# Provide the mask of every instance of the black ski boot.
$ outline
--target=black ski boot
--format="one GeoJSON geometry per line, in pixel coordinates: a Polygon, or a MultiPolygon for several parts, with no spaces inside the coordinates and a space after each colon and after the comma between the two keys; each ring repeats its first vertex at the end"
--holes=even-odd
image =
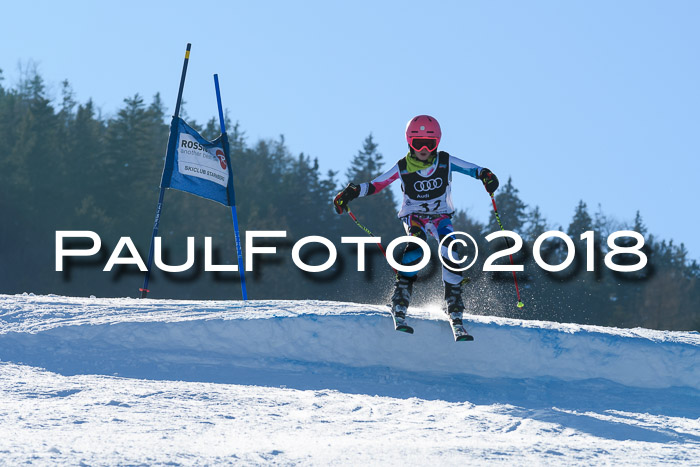
{"type": "Polygon", "coordinates": [[[461,284],[451,284],[445,283],[445,298],[447,306],[446,311],[449,317],[454,337],[456,341],[462,341],[473,340],[464,327],[462,318],[465,307],[462,298],[461,284]]]}
{"type": "Polygon", "coordinates": [[[413,284],[416,278],[398,275],[395,285],[395,291],[391,298],[392,308],[392,313],[397,316],[404,318],[411,299],[413,284]]]}
{"type": "Polygon", "coordinates": [[[446,311],[450,318],[452,324],[462,325],[462,318],[465,307],[461,295],[461,284],[451,284],[445,283],[445,298],[447,306],[446,311]]]}
{"type": "Polygon", "coordinates": [[[398,275],[395,286],[395,291],[391,298],[391,312],[394,319],[395,327],[396,330],[409,333],[413,333],[413,328],[407,325],[405,320],[407,309],[409,305],[412,293],[413,283],[415,281],[415,277],[409,277],[398,275]]]}

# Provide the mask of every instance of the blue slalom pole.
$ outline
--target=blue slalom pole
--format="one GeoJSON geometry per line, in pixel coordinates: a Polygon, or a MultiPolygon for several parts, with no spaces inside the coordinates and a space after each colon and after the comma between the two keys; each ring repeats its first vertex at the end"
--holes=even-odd
{"type": "MultiPolygon", "coordinates": [[[[163,203],[165,189],[161,180],[160,192],[156,212],[152,236],[147,264],[147,270],[145,274],[143,287],[139,289],[141,293],[141,298],[146,298],[149,291],[148,287],[154,252],[154,240],[158,233],[160,217],[163,203]]],[[[173,119],[177,119],[179,115],[186,74],[191,46],[189,42],[186,47],[186,51],[175,109],[173,119]]],[[[174,144],[171,140],[173,136],[173,125],[171,125],[171,134],[169,138],[168,147],[172,144],[174,144]]]]}
{"type": "MultiPolygon", "coordinates": [[[[242,253],[237,214],[235,203],[235,194],[232,181],[232,192],[234,201],[231,207],[232,216],[235,235],[235,240],[238,259],[238,266],[240,275],[243,301],[247,301],[247,292],[244,269],[244,263],[242,253]]],[[[214,78],[218,110],[222,135],[227,139],[224,118],[221,101],[219,83],[217,74],[214,74],[214,78]]],[[[231,164],[230,154],[225,154],[229,161],[229,170],[233,171],[231,164]]],[[[228,144],[224,144],[224,149],[228,152],[228,144]]]]}

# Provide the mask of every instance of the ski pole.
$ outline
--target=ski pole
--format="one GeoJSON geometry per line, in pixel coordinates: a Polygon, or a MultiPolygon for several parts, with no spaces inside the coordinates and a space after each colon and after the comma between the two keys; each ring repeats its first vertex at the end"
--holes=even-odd
{"type": "MultiPolygon", "coordinates": [[[[364,231],[370,236],[375,237],[375,235],[366,227],[360,223],[356,217],[352,212],[348,206],[346,205],[345,209],[351,218],[356,224],[359,227],[364,231]]],[[[386,259],[387,256],[386,252],[382,245],[378,241],[377,245],[386,259]]],[[[397,272],[392,266],[395,274],[397,272]]]]}
{"type": "MultiPolygon", "coordinates": [[[[518,302],[517,303],[517,307],[520,308],[524,307],[524,303],[521,300],[517,279],[515,271],[512,271],[516,292],[518,302]]],[[[493,193],[490,193],[491,198],[496,219],[502,231],[505,231],[499,216],[496,205],[494,195],[493,193]]],[[[509,243],[507,237],[503,237],[506,243],[507,248],[510,248],[509,243]]],[[[515,265],[513,260],[512,255],[509,255],[511,265],[515,265]]]]}

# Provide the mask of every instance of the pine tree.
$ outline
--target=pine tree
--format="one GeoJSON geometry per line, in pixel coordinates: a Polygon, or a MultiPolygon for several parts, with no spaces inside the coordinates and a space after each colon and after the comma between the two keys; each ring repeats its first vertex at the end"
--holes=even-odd
{"type": "Polygon", "coordinates": [[[580,200],[577,206],[572,220],[567,230],[568,235],[577,240],[580,236],[582,234],[587,231],[593,230],[593,220],[588,212],[586,203],[582,200],[580,200]]]}
{"type": "Polygon", "coordinates": [[[102,184],[95,191],[96,201],[112,219],[120,218],[118,231],[110,232],[116,237],[144,230],[142,220],[153,216],[153,205],[143,200],[152,200],[157,196],[167,140],[168,128],[163,121],[163,110],[158,94],[154,98],[154,103],[147,107],[141,95],[137,94],[132,97],[124,99],[124,107],[119,110],[116,117],[108,121],[104,141],[103,150],[94,164],[99,171],[102,184]],[[127,209],[131,214],[128,218],[124,218],[122,213],[127,209]]]}
{"type": "MultiPolygon", "coordinates": [[[[57,186],[53,184],[38,184],[36,178],[36,168],[41,167],[42,172],[54,174],[60,173],[56,157],[55,140],[56,119],[54,109],[46,95],[44,81],[33,66],[23,72],[18,86],[20,90],[15,94],[10,111],[10,127],[4,135],[9,152],[3,163],[7,169],[2,171],[7,177],[5,181],[16,190],[21,190],[41,200],[59,195],[57,186]]],[[[40,208],[40,204],[30,204],[28,216],[35,215],[40,208]]]]}
{"type": "Polygon", "coordinates": [[[495,195],[495,199],[499,214],[501,220],[505,229],[513,231],[522,234],[527,217],[526,212],[527,205],[521,200],[518,194],[519,190],[515,187],[510,176],[507,182],[495,195]]]}
{"type": "Polygon", "coordinates": [[[643,221],[641,214],[639,210],[637,210],[635,215],[634,224],[632,228],[632,230],[637,232],[641,234],[643,237],[647,237],[648,230],[646,226],[643,221]]]}
{"type": "Polygon", "coordinates": [[[526,217],[527,220],[526,227],[524,234],[524,240],[532,244],[540,235],[549,230],[550,230],[545,219],[540,210],[539,206],[535,206],[534,208],[529,210],[526,217]]]}
{"type": "Polygon", "coordinates": [[[377,151],[378,144],[374,142],[372,133],[363,141],[363,147],[352,160],[350,166],[346,172],[346,176],[349,182],[355,181],[356,183],[368,181],[381,174],[381,170],[383,165],[383,155],[377,151]]]}
{"type": "Polygon", "coordinates": [[[78,105],[71,132],[80,141],[70,150],[67,172],[67,186],[82,186],[82,191],[75,194],[73,205],[77,216],[85,227],[91,226],[95,231],[111,230],[110,219],[105,210],[97,201],[95,194],[104,182],[103,163],[102,155],[106,128],[106,124],[96,116],[93,101],[89,100],[84,104],[78,105]]]}
{"type": "Polygon", "coordinates": [[[72,133],[72,125],[76,116],[74,110],[77,104],[74,97],[74,93],[68,81],[64,80],[61,84],[62,101],[58,115],[58,126],[57,149],[62,154],[66,154],[72,152],[79,143],[79,136],[72,133]]]}
{"type": "MultiPolygon", "coordinates": [[[[397,207],[394,195],[390,188],[386,188],[380,192],[364,198],[356,200],[352,203],[351,208],[361,222],[369,228],[376,236],[380,236],[390,240],[395,237],[403,234],[401,224],[397,219],[397,207]]],[[[369,182],[383,173],[384,160],[382,154],[378,152],[378,145],[371,134],[364,140],[362,148],[353,158],[350,166],[346,173],[347,181],[357,184],[369,182]]]]}

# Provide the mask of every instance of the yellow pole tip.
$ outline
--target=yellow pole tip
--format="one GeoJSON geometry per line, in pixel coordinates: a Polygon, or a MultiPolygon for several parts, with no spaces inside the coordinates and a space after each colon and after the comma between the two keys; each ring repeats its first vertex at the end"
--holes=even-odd
{"type": "Polygon", "coordinates": [[[517,306],[518,308],[522,308],[524,307],[524,303],[520,301],[521,302],[518,302],[517,306]]]}

